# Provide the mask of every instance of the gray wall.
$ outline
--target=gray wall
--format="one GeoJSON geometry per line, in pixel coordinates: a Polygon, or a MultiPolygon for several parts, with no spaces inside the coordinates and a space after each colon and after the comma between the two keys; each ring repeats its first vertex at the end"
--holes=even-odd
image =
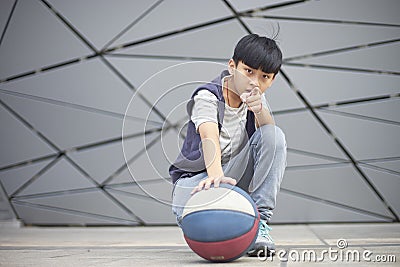
{"type": "Polygon", "coordinates": [[[282,72],[266,95],[277,123],[286,133],[288,145],[288,165],[273,219],[273,223],[324,222],[399,221],[400,213],[400,108],[399,104],[400,46],[400,5],[398,0],[326,0],[297,3],[289,1],[191,0],[140,1],[72,0],[1,0],[0,5],[0,135],[0,182],[17,218],[28,224],[147,224],[174,224],[170,208],[171,186],[167,171],[168,161],[174,158],[182,141],[179,136],[185,125],[185,100],[199,83],[213,79],[230,57],[237,41],[248,32],[271,35],[280,27],[278,41],[284,53],[282,72]]]}

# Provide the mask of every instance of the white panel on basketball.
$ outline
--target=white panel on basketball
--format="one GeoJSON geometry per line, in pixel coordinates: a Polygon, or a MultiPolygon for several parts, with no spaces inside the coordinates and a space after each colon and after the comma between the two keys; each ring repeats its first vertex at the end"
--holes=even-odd
{"type": "Polygon", "coordinates": [[[208,190],[203,190],[193,195],[186,204],[184,210],[182,214],[182,218],[191,213],[203,210],[229,210],[238,211],[249,214],[255,217],[254,209],[250,202],[244,196],[233,190],[226,188],[219,187],[208,190]]]}

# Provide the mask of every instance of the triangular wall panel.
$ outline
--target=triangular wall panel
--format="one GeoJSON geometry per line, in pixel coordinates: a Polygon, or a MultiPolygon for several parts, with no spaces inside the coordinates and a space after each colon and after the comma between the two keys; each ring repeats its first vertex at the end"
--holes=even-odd
{"type": "Polygon", "coordinates": [[[391,213],[386,208],[379,198],[368,185],[361,175],[360,175],[348,164],[345,166],[341,166],[325,168],[318,168],[307,170],[287,171],[281,188],[283,188],[321,199],[331,201],[351,207],[357,208],[369,212],[375,213],[384,216],[391,217],[391,213]],[[353,195],[357,195],[357,198],[353,198],[353,195]]]}
{"type": "MultiPolygon", "coordinates": [[[[126,160],[124,155],[124,151],[121,140],[115,142],[103,144],[78,151],[72,152],[69,156],[80,166],[89,173],[92,178],[96,180],[99,184],[103,183],[118,171],[126,165],[126,160]]],[[[143,140],[141,128],[139,128],[137,133],[139,136],[130,138],[124,141],[124,145],[128,148],[138,152],[143,148],[143,140]]]]}
{"type": "Polygon", "coordinates": [[[121,136],[122,128],[122,117],[117,117],[85,111],[73,108],[58,105],[10,95],[4,95],[3,97],[6,103],[14,109],[18,110],[19,114],[52,142],[61,149],[77,147],[92,143],[116,138],[121,136]]]}
{"type": "Polygon", "coordinates": [[[98,59],[93,59],[81,63],[77,63],[29,77],[19,80],[11,81],[2,86],[3,89],[10,90],[21,93],[45,98],[50,101],[53,100],[79,105],[91,109],[97,109],[97,112],[105,111],[123,114],[128,104],[130,98],[133,94],[132,90],[109,69],[108,69],[102,61],[98,59]]]}
{"type": "MultiPolygon", "coordinates": [[[[335,1],[307,1],[301,4],[284,7],[278,10],[279,15],[283,17],[311,18],[316,19],[330,19],[340,21],[346,21],[367,22],[376,23],[399,24],[400,22],[397,12],[399,6],[397,0],[384,0],[379,2],[372,0],[354,0],[350,1],[342,0],[337,0],[335,1]]],[[[276,12],[267,10],[256,14],[272,15],[276,12]]]]}
{"type": "Polygon", "coordinates": [[[231,20],[199,29],[195,29],[191,31],[155,40],[149,43],[140,44],[118,51],[129,54],[135,54],[159,56],[195,57],[214,58],[227,60],[233,55],[234,45],[246,32],[238,22],[231,20]],[[228,31],[230,35],[223,36],[219,33],[228,31]]]}
{"type": "MultiPolygon", "coordinates": [[[[192,61],[183,63],[179,62],[162,69],[156,68],[153,73],[145,72],[147,79],[140,86],[132,97],[126,110],[126,116],[137,116],[148,121],[158,121],[163,124],[167,127],[178,122],[187,114],[186,109],[186,104],[195,89],[201,85],[214,79],[226,68],[226,64],[222,64],[217,62],[197,61],[192,61]],[[139,105],[143,102],[142,97],[144,97],[150,104],[143,108],[139,105]]],[[[144,61],[142,60],[138,61],[135,59],[129,64],[120,65],[121,71],[133,80],[138,76],[144,71],[135,72],[143,63],[146,69],[150,64],[154,64],[154,60],[144,61]]]]}
{"type": "Polygon", "coordinates": [[[160,179],[155,179],[152,181],[147,181],[143,182],[133,185],[120,185],[108,186],[107,189],[110,189],[110,192],[116,191],[123,192],[130,194],[134,197],[134,195],[140,195],[146,197],[151,198],[161,203],[168,204],[172,204],[172,196],[173,186],[171,180],[166,180],[160,179]]]}
{"type": "Polygon", "coordinates": [[[362,99],[391,95],[399,92],[398,85],[400,81],[400,77],[391,75],[381,75],[373,73],[359,73],[336,70],[326,70],[300,67],[284,66],[284,69],[294,82],[296,87],[302,92],[313,105],[336,103],[342,101],[356,101],[362,99]]]}
{"type": "Polygon", "coordinates": [[[397,215],[400,216],[400,194],[397,192],[400,187],[400,179],[399,175],[389,174],[391,173],[386,173],[371,169],[370,168],[362,167],[362,168],[370,178],[372,182],[377,188],[381,193],[385,200],[392,208],[397,215]]]}
{"type": "Polygon", "coordinates": [[[305,107],[304,103],[300,100],[293,90],[289,86],[287,82],[286,82],[281,74],[278,74],[275,79],[272,85],[265,93],[266,99],[269,106],[272,112],[278,112],[284,110],[298,108],[303,108],[305,107]]]}
{"type": "Polygon", "coordinates": [[[151,149],[154,145],[158,143],[160,138],[160,132],[156,131],[156,132],[130,139],[124,139],[122,143],[122,147],[123,151],[122,155],[124,160],[122,165],[119,169],[114,171],[103,183],[108,184],[133,183],[139,180],[143,179],[143,177],[137,175],[137,170],[141,173],[146,173],[145,178],[154,177],[158,177],[155,171],[146,159],[147,159],[147,151],[151,149]]]}
{"type": "Polygon", "coordinates": [[[1,5],[0,12],[0,32],[3,33],[6,29],[7,20],[8,20],[10,16],[13,9],[14,3],[17,1],[13,0],[4,0],[1,5]]]}
{"type": "Polygon", "coordinates": [[[326,108],[329,110],[337,111],[347,113],[343,115],[345,116],[348,112],[351,115],[358,115],[366,120],[376,121],[380,121],[383,123],[398,125],[400,124],[400,98],[391,98],[379,101],[372,101],[364,103],[355,104],[336,107],[326,108]]]}
{"type": "Polygon", "coordinates": [[[346,117],[344,116],[335,115],[324,112],[317,112],[326,122],[329,126],[334,129],[335,133],[341,141],[351,152],[354,157],[359,160],[375,158],[394,157],[398,156],[400,149],[400,144],[398,141],[398,137],[400,134],[400,128],[395,125],[346,117]]]}
{"type": "Polygon", "coordinates": [[[282,191],[278,198],[278,204],[275,211],[273,219],[273,223],[303,223],[308,222],[312,223],[331,222],[340,222],[344,221],[351,222],[388,222],[391,220],[378,217],[372,216],[342,208],[319,202],[306,198],[299,197],[282,191]]]}
{"type": "Polygon", "coordinates": [[[400,174],[400,160],[397,158],[389,160],[378,162],[375,160],[371,162],[370,161],[372,160],[366,161],[368,165],[370,165],[375,166],[379,168],[383,168],[387,170],[391,170],[392,171],[397,172],[397,174],[400,174]]]}
{"type": "MultiPolygon", "coordinates": [[[[1,123],[5,126],[0,127],[1,138],[0,145],[1,143],[0,166],[3,167],[13,164],[36,158],[50,155],[55,153],[55,151],[51,146],[41,139],[38,135],[33,132],[24,124],[15,117],[15,116],[2,106],[0,106],[1,123]]],[[[6,97],[4,95],[0,95],[2,101],[6,101],[6,97]]]]}
{"type": "MultiPolygon", "coordinates": [[[[373,42],[384,41],[392,39],[398,39],[399,33],[398,28],[388,27],[380,27],[378,29],[374,26],[339,24],[327,23],[319,23],[303,21],[279,21],[279,33],[276,38],[281,46],[283,52],[284,58],[289,58],[298,56],[309,55],[318,52],[334,50],[341,48],[365,45],[373,42]],[[341,37],[346,36],[346,38],[341,37]]],[[[271,20],[252,18],[244,18],[245,23],[250,27],[253,32],[260,34],[265,34],[272,31],[273,27],[278,23],[271,20]]],[[[274,35],[271,33],[268,35],[274,35]]]]}
{"type": "Polygon", "coordinates": [[[53,5],[55,9],[65,16],[71,24],[75,27],[99,50],[121,32],[126,27],[136,20],[156,3],[156,0],[148,1],[139,1],[121,0],[115,3],[105,0],[76,1],[72,2],[70,1],[50,0],[49,2],[53,5]],[[112,14],[118,14],[118,16],[109,16],[112,14]],[[90,14],[90,19],[88,19],[88,14],[90,14]]]}
{"type": "Polygon", "coordinates": [[[272,0],[268,1],[260,0],[250,0],[246,1],[236,0],[231,0],[229,1],[236,10],[241,11],[256,10],[260,8],[264,8],[267,7],[272,6],[286,2],[285,0],[272,0]]]}
{"type": "Polygon", "coordinates": [[[223,18],[229,13],[229,8],[221,1],[206,0],[199,2],[193,1],[167,0],[169,1],[164,1],[145,17],[135,25],[125,34],[121,38],[116,41],[116,44],[122,44],[129,43],[136,40],[140,40],[178,30],[198,24],[207,22],[211,20],[223,18]]]}
{"type": "Polygon", "coordinates": [[[36,163],[24,165],[20,167],[11,168],[0,171],[0,180],[8,196],[10,196],[19,188],[33,177],[53,160],[45,160],[36,163]]]}
{"type": "Polygon", "coordinates": [[[29,225],[29,224],[38,225],[84,225],[82,226],[91,225],[138,225],[138,222],[105,217],[85,215],[84,213],[65,211],[61,209],[51,209],[44,207],[36,206],[32,206],[30,203],[19,202],[14,204],[15,210],[19,216],[24,218],[24,222],[29,225]]]}
{"type": "Polygon", "coordinates": [[[150,225],[169,224],[176,224],[176,219],[172,212],[170,205],[158,202],[150,198],[144,197],[134,197],[123,193],[115,192],[110,191],[113,195],[122,201],[126,205],[136,214],[143,219],[145,223],[150,225]]]}
{"type": "Polygon", "coordinates": [[[136,219],[129,214],[115,203],[111,198],[105,195],[100,189],[95,189],[90,191],[84,192],[73,193],[55,196],[50,196],[38,198],[23,199],[24,202],[58,208],[59,209],[63,209],[75,211],[83,213],[95,214],[116,218],[120,218],[126,220],[130,220],[134,221],[136,219]]]}
{"type": "Polygon", "coordinates": [[[323,155],[317,154],[302,153],[302,151],[298,151],[292,152],[294,151],[289,150],[287,154],[287,168],[291,168],[302,167],[306,168],[308,166],[312,167],[318,165],[322,165],[335,164],[346,161],[344,160],[327,157],[323,155]]]}
{"type": "MultiPolygon", "coordinates": [[[[306,65],[311,64],[333,66],[335,67],[352,68],[356,70],[361,69],[370,70],[378,72],[398,72],[398,68],[397,64],[400,59],[398,52],[400,48],[400,39],[397,43],[389,44],[351,51],[345,52],[338,54],[321,56],[314,58],[294,61],[306,64],[306,65]]],[[[400,29],[397,34],[398,36],[400,33],[400,29]]]]}
{"type": "Polygon", "coordinates": [[[278,124],[280,128],[282,128],[285,134],[288,148],[291,148],[303,151],[310,152],[342,159],[346,159],[345,155],[339,147],[335,143],[333,139],[316,120],[311,113],[306,111],[292,114],[276,115],[275,120],[279,122],[278,124]]]}
{"type": "Polygon", "coordinates": [[[34,71],[40,68],[90,54],[91,52],[75,35],[64,26],[46,6],[39,1],[18,1],[13,17],[12,17],[4,39],[0,47],[0,79],[20,74],[29,71],[34,71]]]}
{"type": "Polygon", "coordinates": [[[36,179],[19,193],[16,197],[27,195],[41,194],[45,193],[66,191],[71,190],[85,188],[92,188],[97,185],[81,173],[69,162],[65,159],[61,158],[58,162],[36,179]]]}

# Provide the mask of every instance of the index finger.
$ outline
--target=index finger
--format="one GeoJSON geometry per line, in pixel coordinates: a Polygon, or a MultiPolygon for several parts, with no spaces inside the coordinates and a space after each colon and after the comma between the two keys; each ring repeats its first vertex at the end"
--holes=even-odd
{"type": "Polygon", "coordinates": [[[201,180],[203,181],[200,181],[198,185],[194,187],[191,193],[192,194],[196,193],[197,192],[202,190],[206,181],[205,180],[201,180]]]}
{"type": "Polygon", "coordinates": [[[251,94],[252,95],[261,95],[261,89],[260,91],[259,87],[256,87],[252,89],[251,94]]]}

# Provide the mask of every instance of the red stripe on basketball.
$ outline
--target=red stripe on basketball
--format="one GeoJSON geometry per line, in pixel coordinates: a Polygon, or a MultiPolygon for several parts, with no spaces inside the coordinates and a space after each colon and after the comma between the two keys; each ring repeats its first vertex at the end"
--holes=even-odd
{"type": "Polygon", "coordinates": [[[229,240],[214,242],[201,242],[192,240],[188,238],[184,235],[186,241],[190,248],[194,251],[200,256],[208,260],[215,261],[228,261],[236,258],[244,253],[249,247],[253,241],[256,235],[258,230],[259,220],[259,215],[250,231],[243,235],[229,240]]]}

